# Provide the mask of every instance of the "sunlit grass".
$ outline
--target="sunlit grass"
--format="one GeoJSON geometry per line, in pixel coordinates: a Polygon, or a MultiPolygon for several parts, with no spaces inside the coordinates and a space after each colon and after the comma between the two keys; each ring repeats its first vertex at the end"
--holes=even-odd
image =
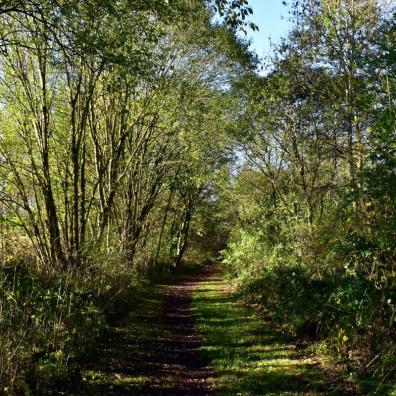
{"type": "Polygon", "coordinates": [[[299,395],[332,395],[341,395],[340,389],[330,388],[324,379],[324,375],[317,362],[309,356],[303,356],[287,338],[278,333],[260,318],[258,313],[239,304],[221,280],[215,278],[202,285],[194,294],[193,305],[196,311],[196,324],[203,338],[202,350],[206,355],[214,371],[218,394],[227,395],[299,395]]]}

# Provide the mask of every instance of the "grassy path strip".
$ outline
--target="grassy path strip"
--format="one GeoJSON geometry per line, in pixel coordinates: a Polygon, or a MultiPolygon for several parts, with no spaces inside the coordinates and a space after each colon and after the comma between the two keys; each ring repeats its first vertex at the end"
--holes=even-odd
{"type": "Polygon", "coordinates": [[[325,380],[326,376],[317,361],[309,357],[304,357],[301,351],[297,350],[292,342],[272,329],[252,309],[238,305],[221,276],[221,272],[217,271],[196,290],[193,295],[193,306],[196,311],[196,325],[199,332],[203,337],[202,348],[216,375],[215,382],[216,394],[223,395],[339,395],[352,394],[346,392],[342,385],[330,384],[325,380]]]}

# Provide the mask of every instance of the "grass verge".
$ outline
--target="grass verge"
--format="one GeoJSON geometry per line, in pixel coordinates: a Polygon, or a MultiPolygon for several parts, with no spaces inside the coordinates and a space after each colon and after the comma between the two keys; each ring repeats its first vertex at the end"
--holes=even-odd
{"type": "Polygon", "coordinates": [[[318,360],[310,356],[304,356],[303,351],[298,350],[291,340],[272,329],[269,323],[265,323],[259,315],[252,309],[239,304],[222,278],[217,274],[201,286],[193,295],[193,306],[196,311],[196,325],[203,338],[202,347],[203,352],[213,368],[215,375],[214,381],[219,395],[340,395],[347,394],[341,384],[329,384],[318,360]]]}

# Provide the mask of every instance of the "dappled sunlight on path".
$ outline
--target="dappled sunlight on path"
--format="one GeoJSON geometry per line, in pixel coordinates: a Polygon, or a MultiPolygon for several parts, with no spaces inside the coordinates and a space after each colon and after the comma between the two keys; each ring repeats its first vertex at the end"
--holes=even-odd
{"type": "Polygon", "coordinates": [[[194,292],[193,305],[197,312],[197,327],[203,338],[202,348],[217,375],[215,382],[217,390],[215,394],[224,395],[331,395],[338,395],[349,394],[334,384],[329,386],[318,361],[297,349],[291,340],[276,331],[267,323],[251,308],[245,307],[239,304],[217,272],[198,289],[194,292]]]}
{"type": "Polygon", "coordinates": [[[194,313],[191,307],[191,294],[203,280],[210,275],[211,270],[206,269],[200,275],[186,276],[171,284],[159,285],[152,289],[149,295],[145,294],[138,299],[139,305],[133,309],[126,319],[114,326],[111,337],[104,341],[97,360],[87,362],[83,375],[85,384],[79,394],[84,395],[206,395],[212,392],[213,385],[209,378],[213,376],[206,360],[200,350],[200,339],[194,327],[194,313]]]}
{"type": "Polygon", "coordinates": [[[199,274],[182,277],[172,283],[155,286],[150,291],[135,297],[137,302],[131,312],[113,326],[109,335],[98,348],[96,355],[87,359],[82,373],[83,383],[79,390],[70,394],[77,395],[242,395],[344,395],[343,391],[326,383],[324,374],[317,361],[311,357],[303,355],[288,338],[278,333],[251,308],[239,305],[223,278],[219,266],[205,267],[199,274]]]}

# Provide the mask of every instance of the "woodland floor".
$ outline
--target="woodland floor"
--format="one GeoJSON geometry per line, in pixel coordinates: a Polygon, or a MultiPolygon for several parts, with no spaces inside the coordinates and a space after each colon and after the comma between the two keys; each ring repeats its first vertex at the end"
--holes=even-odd
{"type": "Polygon", "coordinates": [[[114,324],[109,334],[98,347],[94,356],[83,363],[82,384],[78,391],[66,392],[75,395],[282,395],[350,395],[357,394],[352,387],[331,377],[318,359],[310,355],[303,349],[297,348],[293,341],[280,334],[253,309],[237,303],[223,278],[219,266],[209,266],[194,274],[177,278],[172,282],[151,287],[150,292],[140,296],[130,313],[114,324]]]}

